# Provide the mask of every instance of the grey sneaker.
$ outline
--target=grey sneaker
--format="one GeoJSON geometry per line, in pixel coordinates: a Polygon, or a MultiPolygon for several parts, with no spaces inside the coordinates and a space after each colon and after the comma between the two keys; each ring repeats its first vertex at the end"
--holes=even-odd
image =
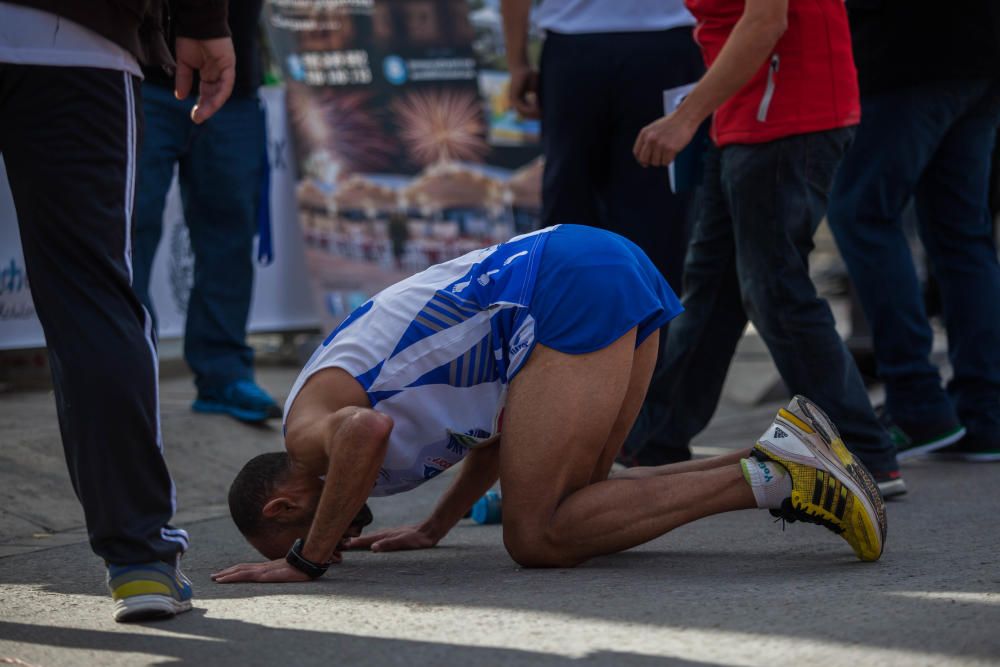
{"type": "Polygon", "coordinates": [[[124,565],[108,564],[107,581],[114,603],[114,619],[119,622],[131,622],[171,617],[191,609],[193,594],[191,584],[178,565],[174,566],[161,561],[124,565]]]}

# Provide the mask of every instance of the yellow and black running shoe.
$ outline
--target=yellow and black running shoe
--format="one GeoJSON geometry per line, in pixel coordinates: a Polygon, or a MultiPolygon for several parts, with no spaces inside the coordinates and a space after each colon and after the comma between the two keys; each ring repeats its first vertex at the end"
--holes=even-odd
{"type": "Polygon", "coordinates": [[[860,560],[875,561],[882,555],[887,529],[885,505],[875,481],[869,472],[847,449],[834,425],[821,409],[805,397],[795,395],[788,407],[780,410],[773,423],[753,448],[753,455],[759,459],[774,461],[785,467],[791,475],[793,488],[791,497],[785,500],[780,510],[771,510],[772,514],[790,522],[803,521],[823,525],[846,540],[860,560]]]}

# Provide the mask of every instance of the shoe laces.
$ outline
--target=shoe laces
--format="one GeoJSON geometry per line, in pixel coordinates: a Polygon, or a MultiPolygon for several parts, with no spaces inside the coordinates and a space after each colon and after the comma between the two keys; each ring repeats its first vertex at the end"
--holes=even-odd
{"type": "Polygon", "coordinates": [[[787,498],[783,501],[780,509],[770,509],[771,515],[782,521],[782,531],[785,527],[785,523],[792,523],[799,521],[820,525],[825,527],[838,535],[842,534],[846,528],[838,525],[832,520],[823,516],[812,508],[807,506],[803,507],[802,506],[796,507],[791,498],[787,498]]]}

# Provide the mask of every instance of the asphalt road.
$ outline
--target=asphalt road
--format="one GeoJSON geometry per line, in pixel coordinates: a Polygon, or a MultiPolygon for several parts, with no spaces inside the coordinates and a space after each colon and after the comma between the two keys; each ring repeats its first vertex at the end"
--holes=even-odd
{"type": "MultiPolygon", "coordinates": [[[[435,550],[390,554],[351,553],[323,579],[308,584],[223,586],[209,581],[211,571],[255,557],[226,518],[221,503],[231,474],[248,456],[280,446],[276,429],[252,429],[188,412],[191,391],[184,378],[163,383],[163,415],[170,462],[181,493],[181,522],[191,533],[193,546],[184,568],[195,584],[196,610],[168,621],[127,626],[113,623],[101,565],[81,539],[79,515],[63,472],[50,397],[42,392],[0,395],[0,502],[0,658],[35,665],[412,665],[788,665],[1000,665],[1000,465],[914,463],[903,469],[912,493],[889,506],[889,535],[884,558],[874,565],[857,562],[845,542],[818,526],[794,524],[784,528],[762,510],[731,513],[692,524],[630,552],[595,560],[576,569],[526,570],[515,565],[503,551],[499,527],[464,522],[435,550]]],[[[768,424],[773,405],[752,409],[727,406],[698,442],[703,453],[744,446],[768,424]]],[[[422,519],[444,485],[437,480],[407,495],[373,501],[377,528],[422,519]]],[[[265,384],[280,393],[295,371],[264,371],[265,384]]]]}

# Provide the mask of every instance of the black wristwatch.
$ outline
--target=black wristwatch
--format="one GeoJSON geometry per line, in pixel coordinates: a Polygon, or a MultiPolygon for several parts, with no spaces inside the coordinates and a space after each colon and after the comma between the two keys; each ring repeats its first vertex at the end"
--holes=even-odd
{"type": "Polygon", "coordinates": [[[331,563],[318,564],[307,559],[302,555],[302,550],[304,546],[304,538],[299,538],[294,543],[286,556],[286,562],[295,568],[309,576],[312,580],[324,575],[331,563]]]}

